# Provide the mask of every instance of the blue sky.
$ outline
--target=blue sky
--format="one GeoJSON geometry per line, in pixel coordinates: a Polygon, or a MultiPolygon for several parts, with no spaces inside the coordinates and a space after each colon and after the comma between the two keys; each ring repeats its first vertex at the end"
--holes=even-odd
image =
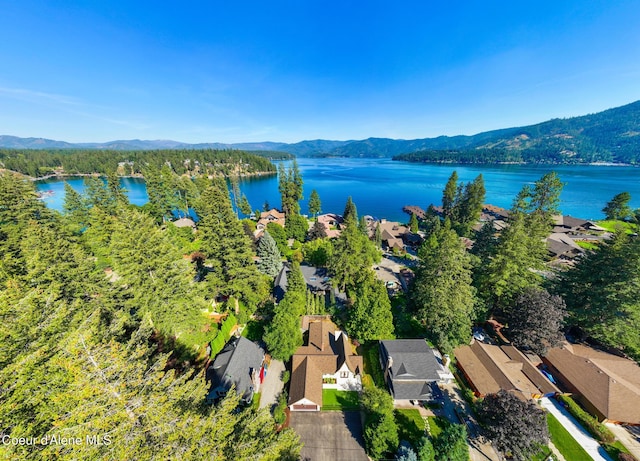
{"type": "Polygon", "coordinates": [[[4,0],[0,16],[0,134],[53,138],[73,142],[125,139],[171,139],[188,142],[300,141],[306,139],[421,138],[441,135],[472,134],[486,130],[537,123],[555,117],[582,115],[640,100],[640,2],[636,1],[444,1],[376,1],[244,1],[233,5],[228,1],[58,1],[4,0]]]}

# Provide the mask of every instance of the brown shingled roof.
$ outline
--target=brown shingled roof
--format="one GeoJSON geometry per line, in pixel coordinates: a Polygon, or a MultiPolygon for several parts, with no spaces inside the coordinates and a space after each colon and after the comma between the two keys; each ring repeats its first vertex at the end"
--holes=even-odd
{"type": "Polygon", "coordinates": [[[526,356],[512,346],[498,346],[490,345],[475,341],[471,346],[461,346],[454,351],[459,367],[465,374],[480,396],[497,392],[501,389],[512,391],[519,391],[530,398],[536,396],[547,394],[558,393],[559,389],[551,383],[533,366],[526,356]]]}
{"type": "Polygon", "coordinates": [[[565,343],[562,347],[550,349],[544,360],[559,372],[566,381],[608,420],[636,424],[640,424],[640,366],[633,361],[581,345],[565,343]]]}
{"type": "Polygon", "coordinates": [[[294,404],[305,398],[317,404],[322,406],[322,374],[335,374],[345,362],[350,370],[356,374],[361,373],[363,368],[363,358],[353,354],[350,343],[346,335],[330,320],[324,319],[319,321],[310,321],[309,326],[309,333],[308,344],[298,348],[292,359],[292,369],[289,404],[294,404]],[[339,337],[335,337],[339,331],[339,337]]]}

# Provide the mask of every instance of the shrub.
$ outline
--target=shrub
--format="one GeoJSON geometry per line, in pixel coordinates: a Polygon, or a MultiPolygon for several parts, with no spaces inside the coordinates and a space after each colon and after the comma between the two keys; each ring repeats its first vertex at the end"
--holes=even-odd
{"type": "Polygon", "coordinates": [[[570,413],[598,440],[605,443],[611,443],[615,441],[615,438],[613,434],[605,425],[601,423],[594,417],[581,408],[569,395],[559,395],[558,398],[565,406],[570,413]]]}

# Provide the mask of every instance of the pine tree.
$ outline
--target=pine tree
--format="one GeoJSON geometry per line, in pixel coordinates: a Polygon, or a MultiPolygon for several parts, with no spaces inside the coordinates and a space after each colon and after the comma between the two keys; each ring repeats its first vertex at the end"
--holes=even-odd
{"type": "Polygon", "coordinates": [[[257,266],[258,270],[262,273],[274,278],[276,277],[282,268],[282,257],[275,241],[268,232],[266,229],[259,241],[257,248],[257,255],[260,259],[257,266]]]}
{"type": "Polygon", "coordinates": [[[417,234],[419,227],[419,225],[416,214],[412,212],[411,217],[409,223],[409,227],[411,232],[415,234],[416,232],[417,234]]]}
{"type": "Polygon", "coordinates": [[[449,217],[450,218],[452,217],[458,185],[458,173],[454,170],[450,176],[444,188],[442,200],[443,214],[445,218],[449,217]]]}
{"type": "Polygon", "coordinates": [[[366,276],[372,265],[380,260],[380,252],[370,240],[358,229],[357,222],[351,218],[345,221],[345,227],[341,233],[340,237],[334,242],[334,248],[333,255],[329,262],[329,269],[334,276],[333,280],[339,288],[343,290],[357,286],[366,276]]]}
{"type": "Polygon", "coordinates": [[[196,205],[196,209],[200,218],[199,229],[202,235],[201,251],[207,256],[207,262],[210,268],[206,281],[214,296],[220,294],[243,299],[249,306],[254,306],[263,301],[268,294],[268,289],[262,277],[259,273],[253,261],[253,253],[251,243],[243,232],[241,223],[236,218],[231,206],[227,190],[221,183],[207,189],[201,196],[196,205]]]}
{"type": "Polygon", "coordinates": [[[450,227],[448,219],[443,228],[429,237],[419,250],[420,261],[411,292],[411,299],[417,316],[426,327],[440,350],[446,353],[451,352],[456,346],[467,342],[471,334],[471,327],[474,319],[475,291],[471,284],[470,258],[456,233],[450,227]]]}
{"type": "Polygon", "coordinates": [[[343,212],[343,220],[346,226],[348,220],[353,220],[354,222],[358,222],[358,215],[356,206],[353,201],[351,196],[349,196],[345,205],[345,208],[343,212]]]}
{"type": "Polygon", "coordinates": [[[315,189],[313,189],[309,197],[309,201],[308,205],[309,209],[309,214],[314,217],[318,215],[321,211],[321,203],[319,195],[315,189]]]}
{"type": "Polygon", "coordinates": [[[348,310],[346,328],[350,336],[360,341],[394,339],[394,327],[390,301],[384,283],[376,278],[369,268],[366,278],[360,282],[350,294],[353,304],[348,310]]]}

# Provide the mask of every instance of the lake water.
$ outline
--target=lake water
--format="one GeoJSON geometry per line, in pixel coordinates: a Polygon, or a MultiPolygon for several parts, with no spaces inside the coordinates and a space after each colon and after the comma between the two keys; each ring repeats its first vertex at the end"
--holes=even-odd
{"type": "MultiPolygon", "coordinates": [[[[311,190],[316,189],[320,196],[323,212],[342,213],[347,197],[352,196],[360,215],[367,214],[392,220],[407,221],[408,217],[402,211],[403,205],[417,205],[425,208],[431,203],[440,204],[443,189],[453,170],[457,171],[461,181],[469,182],[479,174],[483,174],[486,190],[486,202],[509,209],[514,197],[525,184],[532,184],[547,172],[554,170],[565,184],[561,197],[561,209],[563,213],[582,218],[599,219],[604,217],[601,210],[614,195],[627,190],[632,196],[631,207],[640,208],[640,168],[621,166],[525,165],[449,165],[413,164],[382,159],[321,159],[299,158],[298,162],[304,181],[304,199],[301,204],[303,214],[308,212],[307,200],[311,190]]],[[[254,209],[262,209],[265,199],[272,206],[280,207],[277,176],[242,179],[240,187],[254,209]]],[[[45,199],[45,203],[52,208],[61,210],[64,198],[63,182],[59,180],[49,180],[36,183],[39,191],[52,190],[54,195],[45,199]]],[[[130,201],[137,205],[145,204],[148,198],[143,180],[135,178],[122,178],[123,187],[129,191],[130,201]]],[[[83,188],[82,178],[73,178],[67,180],[72,187],[81,192],[83,188]]]]}

